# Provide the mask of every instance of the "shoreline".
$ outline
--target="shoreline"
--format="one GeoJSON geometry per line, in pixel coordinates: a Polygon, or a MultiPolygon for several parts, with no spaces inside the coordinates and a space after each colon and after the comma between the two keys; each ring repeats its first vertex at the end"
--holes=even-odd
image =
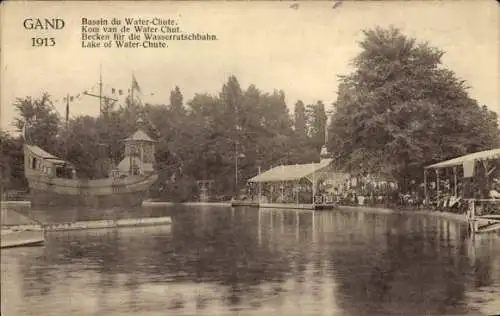
{"type": "Polygon", "coordinates": [[[1,241],[0,248],[3,249],[20,247],[39,246],[43,245],[45,241],[44,234],[43,230],[16,231],[13,231],[9,229],[1,229],[1,241]]]}
{"type": "Polygon", "coordinates": [[[2,207],[17,206],[31,206],[31,202],[26,200],[17,201],[11,200],[13,201],[3,201],[3,199],[0,203],[1,208],[2,207]]]}
{"type": "Polygon", "coordinates": [[[174,205],[195,206],[216,206],[227,207],[231,206],[231,202],[178,202],[158,201],[144,201],[141,205],[146,207],[153,206],[161,206],[174,205]]]}
{"type": "Polygon", "coordinates": [[[11,225],[2,227],[2,236],[9,235],[9,230],[11,233],[30,232],[48,232],[57,231],[80,230],[84,230],[108,228],[136,227],[170,225],[172,224],[172,220],[170,216],[164,217],[149,217],[133,219],[103,220],[80,221],[63,223],[35,224],[27,224],[11,225]]]}
{"type": "MultiPolygon", "coordinates": [[[[431,216],[438,217],[461,222],[466,224],[468,221],[465,214],[460,214],[444,211],[435,211],[428,209],[408,209],[406,210],[402,209],[388,208],[383,206],[345,205],[337,205],[332,211],[338,210],[371,212],[391,214],[399,213],[404,214],[410,214],[431,216]]],[[[144,201],[142,206],[149,207],[154,207],[179,205],[188,206],[207,206],[228,207],[232,207],[231,202],[179,202],[157,201],[144,201]]],[[[29,206],[31,201],[1,201],[0,205],[3,207],[16,206],[29,206]]],[[[292,208],[287,208],[283,207],[283,209],[294,209],[292,208]]]]}
{"type": "Polygon", "coordinates": [[[354,210],[362,210],[368,212],[378,213],[393,214],[402,214],[423,215],[437,217],[460,222],[465,223],[469,223],[465,215],[466,214],[461,214],[444,211],[433,211],[429,209],[416,209],[410,210],[394,209],[385,207],[367,206],[338,206],[337,209],[349,210],[353,211],[354,210]]]}
{"type": "MultiPolygon", "coordinates": [[[[198,206],[231,206],[231,202],[180,202],[158,201],[144,201],[141,206],[160,206],[175,205],[198,206]]],[[[20,201],[0,201],[0,207],[25,206],[31,206],[31,202],[26,200],[20,201]]]]}

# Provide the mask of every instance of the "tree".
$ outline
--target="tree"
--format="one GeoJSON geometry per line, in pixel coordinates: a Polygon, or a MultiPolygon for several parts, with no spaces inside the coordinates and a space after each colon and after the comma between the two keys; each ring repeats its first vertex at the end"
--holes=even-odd
{"type": "Polygon", "coordinates": [[[291,153],[292,163],[310,163],[316,161],[319,157],[319,150],[310,136],[309,129],[309,125],[312,121],[310,107],[308,112],[303,102],[300,100],[296,102],[294,112],[294,134],[289,145],[289,149],[291,153]]]}
{"type": "Polygon", "coordinates": [[[300,100],[296,102],[294,110],[294,128],[295,132],[299,139],[300,138],[307,138],[307,122],[308,120],[304,103],[300,100]]]}
{"type": "MultiPolygon", "coordinates": [[[[71,119],[67,126],[61,126],[57,113],[53,111],[49,96],[45,95],[40,99],[18,99],[17,104],[20,114],[15,123],[20,130],[26,120],[30,123],[29,139],[47,151],[72,163],[76,166],[78,176],[82,178],[98,178],[107,176],[110,168],[117,165],[124,157],[123,139],[130,136],[136,129],[137,120],[141,118],[147,133],[156,140],[156,168],[160,178],[152,189],[153,196],[172,201],[184,201],[193,199],[199,194],[196,180],[215,180],[211,190],[220,198],[237,194],[249,178],[257,174],[259,167],[263,170],[281,164],[310,162],[318,158],[319,148],[315,148],[307,134],[308,115],[302,102],[298,102],[294,129],[294,122],[288,111],[284,91],[277,90],[267,93],[260,90],[254,85],[250,85],[246,90],[242,89],[236,77],[230,76],[217,95],[197,94],[185,104],[180,88],[176,87],[170,92],[170,104],[141,105],[130,97],[120,106],[113,107],[107,106],[104,115],[97,117],[81,116],[71,119]],[[238,184],[234,179],[238,170],[238,184]]],[[[22,140],[19,140],[19,155],[8,154],[22,166],[22,140]]],[[[6,175],[9,163],[4,161],[2,165],[6,175]]],[[[323,130],[320,123],[318,131],[323,130]]]]}
{"type": "Polygon", "coordinates": [[[26,188],[27,183],[25,178],[23,175],[24,171],[23,169],[24,165],[23,152],[23,143],[21,137],[13,137],[6,132],[0,130],[0,164],[1,186],[0,193],[5,189],[21,189],[26,188]]]}
{"type": "Polygon", "coordinates": [[[266,168],[282,164],[288,164],[293,162],[293,158],[291,149],[291,145],[293,133],[292,124],[292,120],[289,114],[287,105],[285,101],[285,92],[280,90],[276,90],[271,94],[265,94],[261,97],[262,107],[262,123],[263,131],[258,140],[262,146],[262,150],[265,154],[263,157],[263,166],[266,168]]]}
{"type": "MultiPolygon", "coordinates": [[[[245,151],[244,145],[241,143],[242,133],[242,124],[243,116],[241,112],[243,101],[243,92],[239,83],[235,76],[230,76],[225,84],[224,84],[220,93],[220,105],[222,108],[222,112],[218,124],[226,130],[219,135],[222,136],[221,144],[225,149],[226,155],[223,156],[222,164],[226,167],[222,172],[222,176],[227,179],[234,179],[236,159],[241,153],[245,151]]],[[[234,181],[231,181],[233,194],[237,194],[239,184],[234,181]]]]}
{"type": "Polygon", "coordinates": [[[426,43],[419,43],[414,39],[404,35],[396,28],[385,29],[377,28],[364,31],[365,38],[360,44],[362,51],[353,61],[354,70],[351,74],[341,77],[335,108],[336,114],[331,121],[329,147],[331,152],[335,149],[337,163],[347,171],[354,173],[369,173],[389,176],[396,179],[403,185],[411,179],[421,180],[423,166],[441,160],[480,150],[488,149],[498,146],[499,134],[496,116],[493,112],[479,106],[476,101],[470,98],[464,81],[457,78],[453,72],[442,66],[441,61],[444,52],[426,43]]]}
{"type": "Polygon", "coordinates": [[[326,128],[327,118],[324,105],[322,101],[317,101],[315,104],[307,106],[308,117],[308,121],[307,123],[312,145],[314,149],[319,153],[320,149],[325,143],[325,134],[326,128]]]}
{"type": "Polygon", "coordinates": [[[17,128],[19,132],[25,128],[26,137],[25,141],[38,146],[51,153],[56,153],[58,139],[56,139],[61,126],[59,114],[55,111],[49,94],[45,93],[39,98],[35,99],[30,97],[22,98],[17,98],[14,104],[19,116],[15,119],[14,124],[17,128]]]}
{"type": "Polygon", "coordinates": [[[170,98],[170,110],[174,113],[178,115],[181,115],[185,113],[185,110],[183,102],[183,96],[178,86],[177,86],[171,91],[170,98]]]}
{"type": "Polygon", "coordinates": [[[102,151],[100,147],[101,140],[100,140],[96,118],[89,116],[81,116],[69,121],[69,128],[61,132],[61,145],[59,150],[61,157],[70,162],[76,167],[78,178],[89,178],[87,179],[97,178],[101,176],[97,162],[102,155],[102,151]]]}

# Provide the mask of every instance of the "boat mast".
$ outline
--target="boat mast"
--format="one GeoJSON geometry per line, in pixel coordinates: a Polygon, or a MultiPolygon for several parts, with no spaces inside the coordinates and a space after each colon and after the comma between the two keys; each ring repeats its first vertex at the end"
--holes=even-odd
{"type": "MultiPolygon", "coordinates": [[[[119,100],[117,99],[106,96],[103,95],[103,89],[102,68],[102,64],[100,64],[99,73],[99,93],[98,95],[90,93],[86,91],[83,93],[86,95],[100,99],[99,100],[99,116],[101,116],[106,117],[104,112],[105,112],[103,108],[103,100],[112,101],[116,102],[119,100]]],[[[98,145],[101,146],[106,144],[99,143],[98,145]]],[[[99,150],[99,155],[101,151],[102,150],[99,150]]]]}
{"type": "Polygon", "coordinates": [[[69,114],[69,107],[70,97],[68,92],[66,99],[66,109],[65,118],[66,128],[68,128],[69,114]]]}
{"type": "MultiPolygon", "coordinates": [[[[134,123],[135,119],[135,113],[134,94],[134,79],[132,76],[132,79],[130,89],[130,101],[129,99],[130,104],[130,108],[132,111],[132,120],[134,123]]],[[[134,144],[131,144],[129,150],[129,166],[130,164],[129,172],[132,177],[133,173],[133,164],[134,162],[133,155],[135,155],[135,149],[133,145],[134,144]]]]}
{"type": "Polygon", "coordinates": [[[137,116],[136,110],[134,98],[134,93],[135,87],[134,83],[135,81],[135,77],[133,73],[132,75],[132,79],[130,91],[130,104],[132,112],[132,122],[136,123],[136,114],[137,116]]]}
{"type": "Polygon", "coordinates": [[[130,92],[131,92],[130,95],[131,100],[130,101],[133,106],[134,104],[133,105],[134,95],[134,80],[132,80],[130,92]]]}
{"type": "Polygon", "coordinates": [[[90,96],[95,97],[99,99],[99,108],[100,110],[99,115],[104,115],[103,106],[103,100],[113,101],[117,102],[119,100],[117,99],[106,96],[103,95],[103,89],[102,70],[102,65],[100,65],[99,82],[99,93],[98,95],[87,92],[84,92],[84,94],[90,96]]]}

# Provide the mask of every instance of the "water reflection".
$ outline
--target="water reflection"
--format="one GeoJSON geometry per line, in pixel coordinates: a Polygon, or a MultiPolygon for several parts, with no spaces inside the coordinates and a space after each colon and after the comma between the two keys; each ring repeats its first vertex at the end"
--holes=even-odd
{"type": "Polygon", "coordinates": [[[499,306],[500,282],[500,241],[498,235],[479,236],[473,240],[468,239],[465,226],[448,220],[409,214],[379,214],[363,212],[323,212],[272,210],[179,207],[150,211],[160,216],[168,213],[174,217],[170,227],[158,227],[49,234],[46,247],[2,250],[2,314],[11,315],[137,315],[212,315],[216,314],[365,315],[464,315],[477,311],[486,312],[499,306]]]}

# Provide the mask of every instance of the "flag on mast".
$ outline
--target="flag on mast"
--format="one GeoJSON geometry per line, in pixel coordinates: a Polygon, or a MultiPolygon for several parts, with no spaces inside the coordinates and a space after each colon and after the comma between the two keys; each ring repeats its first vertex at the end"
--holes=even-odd
{"type": "Polygon", "coordinates": [[[137,81],[134,74],[132,74],[132,89],[138,91],[140,94],[141,92],[141,91],[137,81]]]}
{"type": "MultiPolygon", "coordinates": [[[[69,116],[69,105],[70,99],[69,95],[67,95],[66,102],[66,106],[65,119],[66,127],[68,126],[69,116]]],[[[73,98],[72,96],[71,98],[73,98]]]]}
{"type": "Polygon", "coordinates": [[[69,119],[69,102],[67,102],[66,107],[65,118],[66,126],[68,125],[69,119]]]}

